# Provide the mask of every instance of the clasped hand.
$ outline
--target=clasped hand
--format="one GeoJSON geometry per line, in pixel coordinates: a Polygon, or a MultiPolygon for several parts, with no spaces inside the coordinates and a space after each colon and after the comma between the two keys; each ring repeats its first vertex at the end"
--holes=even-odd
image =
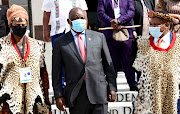
{"type": "Polygon", "coordinates": [[[118,19],[112,19],[111,22],[111,27],[113,27],[117,30],[119,31],[122,27],[121,26],[118,21],[118,19]]]}

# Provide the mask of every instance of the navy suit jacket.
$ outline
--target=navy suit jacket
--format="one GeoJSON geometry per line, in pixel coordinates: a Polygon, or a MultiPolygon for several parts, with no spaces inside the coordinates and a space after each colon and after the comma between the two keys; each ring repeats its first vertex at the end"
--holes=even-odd
{"type": "MultiPolygon", "coordinates": [[[[113,6],[112,1],[113,0],[98,0],[98,6],[97,10],[98,18],[102,25],[102,27],[110,27],[111,25],[110,21],[113,19],[115,19],[113,6]]],[[[134,17],[135,11],[132,0],[119,0],[119,3],[121,15],[118,19],[121,23],[121,25],[132,25],[131,23],[131,19],[134,17]]],[[[105,31],[101,31],[105,34],[106,38],[112,38],[112,36],[113,30],[103,30],[105,31]]],[[[133,38],[132,29],[128,29],[130,37],[131,38],[133,38]]]]}

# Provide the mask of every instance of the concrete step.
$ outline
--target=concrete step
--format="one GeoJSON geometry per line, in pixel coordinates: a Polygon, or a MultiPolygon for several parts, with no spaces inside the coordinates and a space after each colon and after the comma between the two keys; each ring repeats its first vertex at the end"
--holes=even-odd
{"type": "Polygon", "coordinates": [[[123,72],[118,72],[117,74],[117,78],[125,78],[125,73],[123,72]]]}
{"type": "Polygon", "coordinates": [[[118,86],[118,84],[127,84],[127,79],[125,78],[121,78],[117,77],[116,81],[118,86]]]}
{"type": "Polygon", "coordinates": [[[118,92],[121,91],[130,91],[129,85],[127,84],[118,84],[117,86],[117,90],[118,92]]]}
{"type": "MultiPolygon", "coordinates": [[[[133,108],[132,103],[130,102],[109,102],[108,105],[108,110],[107,114],[132,114],[133,108]]],[[[56,105],[51,105],[52,110],[52,114],[69,114],[69,109],[68,108],[64,108],[66,109],[66,112],[59,111],[59,109],[57,109],[56,105]]]]}

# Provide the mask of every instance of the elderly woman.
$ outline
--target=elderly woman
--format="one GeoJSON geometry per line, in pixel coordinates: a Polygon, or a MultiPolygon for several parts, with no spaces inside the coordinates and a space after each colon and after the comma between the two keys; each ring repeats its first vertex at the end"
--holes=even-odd
{"type": "Polygon", "coordinates": [[[13,5],[8,9],[7,14],[8,24],[11,30],[11,33],[1,39],[0,40],[1,49],[0,52],[0,62],[2,67],[1,70],[1,78],[0,83],[1,81],[0,92],[0,109],[1,113],[5,113],[4,111],[7,111],[5,108],[9,107],[7,113],[22,114],[28,114],[37,113],[48,114],[50,106],[46,104],[49,104],[47,94],[48,96],[48,81],[47,72],[43,72],[43,70],[46,70],[44,62],[44,43],[35,39],[27,37],[25,34],[28,23],[28,15],[26,11],[23,7],[17,5],[13,5]]]}

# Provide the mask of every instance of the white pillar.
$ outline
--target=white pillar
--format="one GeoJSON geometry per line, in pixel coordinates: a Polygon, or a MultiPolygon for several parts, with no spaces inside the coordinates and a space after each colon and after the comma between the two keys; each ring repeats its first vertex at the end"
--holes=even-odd
{"type": "Polygon", "coordinates": [[[35,31],[33,30],[35,30],[34,26],[37,25],[43,25],[43,11],[41,10],[42,6],[44,0],[31,0],[32,14],[33,32],[34,33],[33,36],[35,39],[35,31]]]}
{"type": "Polygon", "coordinates": [[[155,0],[155,6],[157,4],[158,0],[155,0]]]}
{"type": "MultiPolygon", "coordinates": [[[[34,39],[35,37],[35,30],[34,26],[39,25],[43,25],[43,11],[40,9],[42,9],[42,5],[44,0],[31,0],[32,10],[32,15],[33,31],[34,35],[33,33],[34,37],[33,35],[34,39]]],[[[51,70],[52,62],[52,46],[51,42],[47,43],[46,44],[45,60],[47,69],[49,75],[51,75],[52,69],[51,70]]]]}
{"type": "Polygon", "coordinates": [[[2,0],[0,0],[0,5],[2,5],[2,0]]]}

